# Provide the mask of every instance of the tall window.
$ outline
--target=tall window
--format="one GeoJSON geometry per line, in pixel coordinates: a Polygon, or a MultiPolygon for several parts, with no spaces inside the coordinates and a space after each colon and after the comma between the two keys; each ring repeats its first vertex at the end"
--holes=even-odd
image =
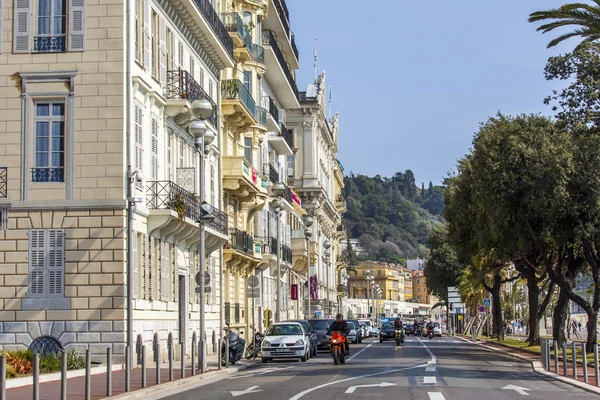
{"type": "Polygon", "coordinates": [[[210,167],[210,181],[211,201],[211,205],[216,206],[217,206],[216,192],[215,177],[215,165],[212,161],[210,167]]]}
{"type": "Polygon", "coordinates": [[[179,168],[183,168],[184,166],[184,151],[185,145],[184,147],[184,142],[183,138],[180,137],[179,140],[179,168]]]}
{"type": "Polygon", "coordinates": [[[143,50],[143,33],[144,11],[144,0],[137,0],[136,3],[135,26],[135,60],[143,64],[142,58],[143,50]]]}
{"type": "Polygon", "coordinates": [[[35,144],[35,167],[33,170],[33,182],[64,182],[64,170],[65,162],[64,158],[65,142],[64,131],[65,133],[65,105],[61,102],[41,102],[35,104],[35,133],[36,137],[35,144]]]}
{"type": "MultiPolygon", "coordinates": [[[[135,164],[135,168],[143,172],[143,111],[140,106],[136,105],[135,108],[135,164]]],[[[136,180],[136,185],[139,189],[143,189],[143,183],[136,180]]]]}
{"type": "Polygon", "coordinates": [[[191,55],[190,54],[189,61],[189,71],[193,79],[195,76],[195,61],[191,55]]]}
{"type": "Polygon", "coordinates": [[[152,140],[151,144],[152,158],[151,169],[152,167],[151,175],[153,180],[157,180],[159,172],[158,153],[158,133],[159,127],[157,118],[154,115],[152,118],[152,140]]]}
{"type": "Polygon", "coordinates": [[[204,71],[202,67],[200,67],[199,81],[198,79],[198,81],[201,87],[204,88],[205,86],[204,81],[205,77],[204,75],[204,71]]]}
{"type": "Polygon", "coordinates": [[[64,51],[66,46],[66,15],[67,11],[66,6],[66,0],[38,0],[38,7],[37,34],[34,40],[34,49],[42,51],[64,51]]]}
{"type": "Polygon", "coordinates": [[[212,99],[214,99],[214,82],[211,80],[209,80],[209,97],[212,99]]]}
{"type": "Polygon", "coordinates": [[[243,79],[244,79],[243,83],[249,93],[251,93],[251,83],[252,75],[250,71],[244,71],[243,75],[243,79]]]}
{"type": "Polygon", "coordinates": [[[159,69],[160,57],[159,50],[160,52],[159,41],[160,34],[159,31],[159,16],[153,9],[152,14],[152,27],[151,50],[151,55],[152,59],[151,64],[152,76],[159,79],[159,69]]]}
{"type": "Polygon", "coordinates": [[[252,165],[252,138],[250,137],[245,137],[244,140],[244,157],[249,164],[252,165]]]}
{"type": "Polygon", "coordinates": [[[171,133],[167,133],[166,135],[167,151],[167,180],[171,180],[171,176],[172,174],[171,172],[172,156],[171,137],[171,133]]]}
{"type": "Polygon", "coordinates": [[[182,43],[180,41],[178,44],[178,60],[179,68],[183,68],[184,52],[184,47],[182,43]]]}

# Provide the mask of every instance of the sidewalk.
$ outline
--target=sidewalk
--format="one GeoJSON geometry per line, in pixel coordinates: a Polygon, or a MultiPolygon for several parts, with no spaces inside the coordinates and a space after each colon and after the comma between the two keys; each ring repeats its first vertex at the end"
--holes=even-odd
{"type": "MultiPolygon", "coordinates": [[[[168,363],[161,364],[160,375],[161,386],[184,384],[193,380],[199,380],[209,376],[213,378],[230,373],[251,367],[260,363],[260,359],[254,360],[242,360],[228,369],[218,370],[217,355],[208,356],[208,368],[202,376],[197,370],[195,377],[191,377],[191,360],[186,360],[185,379],[181,380],[181,370],[180,360],[173,363],[174,372],[172,381],[178,384],[169,383],[169,376],[168,363]]],[[[72,400],[85,399],[85,376],[67,379],[67,399],[72,400]]],[[[107,374],[104,372],[91,376],[91,398],[95,400],[106,398],[106,388],[107,374]]],[[[40,400],[60,400],[60,380],[40,384],[40,400]]],[[[33,386],[30,385],[6,390],[8,400],[25,400],[33,398],[33,386]]],[[[125,369],[112,372],[112,397],[125,393],[125,369]]],[[[142,370],[139,366],[131,372],[131,394],[142,389],[142,370]]],[[[146,367],[146,388],[156,387],[156,369],[154,364],[146,367]]],[[[95,367],[106,371],[106,366],[95,367]]]]}

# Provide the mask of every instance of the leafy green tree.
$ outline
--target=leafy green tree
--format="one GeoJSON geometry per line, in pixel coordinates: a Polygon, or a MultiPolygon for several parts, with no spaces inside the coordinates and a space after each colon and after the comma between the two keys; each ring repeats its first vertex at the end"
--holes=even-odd
{"type": "Polygon", "coordinates": [[[593,0],[593,5],[582,3],[568,3],[556,9],[543,10],[531,13],[528,22],[553,21],[539,26],[537,30],[547,34],[555,29],[567,26],[574,26],[575,30],[563,34],[549,42],[548,48],[555,46],[568,39],[575,37],[580,37],[583,43],[597,41],[600,37],[600,0],[593,0]]]}
{"type": "Polygon", "coordinates": [[[425,191],[424,182],[422,182],[421,191],[420,193],[421,197],[423,200],[427,197],[427,193],[425,191]]]}
{"type": "Polygon", "coordinates": [[[428,193],[428,198],[432,198],[434,194],[434,188],[432,183],[430,180],[429,184],[428,193]]]}
{"type": "Polygon", "coordinates": [[[429,258],[425,261],[424,272],[426,279],[426,284],[429,292],[435,295],[445,302],[448,296],[448,286],[456,286],[462,267],[454,251],[448,240],[448,231],[446,225],[437,225],[431,232],[429,238],[430,251],[429,258]]]}

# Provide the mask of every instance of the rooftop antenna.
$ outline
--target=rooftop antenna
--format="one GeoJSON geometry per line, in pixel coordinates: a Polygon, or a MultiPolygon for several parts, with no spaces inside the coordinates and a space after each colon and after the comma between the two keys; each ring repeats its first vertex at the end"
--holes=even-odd
{"type": "Polygon", "coordinates": [[[317,80],[317,39],[315,39],[314,44],[314,81],[316,84],[317,80]]]}

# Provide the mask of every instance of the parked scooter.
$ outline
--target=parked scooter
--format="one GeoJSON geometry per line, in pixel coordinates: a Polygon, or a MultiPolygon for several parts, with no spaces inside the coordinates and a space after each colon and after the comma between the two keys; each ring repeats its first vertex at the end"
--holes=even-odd
{"type": "Polygon", "coordinates": [[[264,334],[260,332],[255,330],[253,326],[250,327],[255,331],[254,336],[254,340],[249,343],[246,349],[245,355],[246,359],[256,358],[261,351],[261,344],[264,338],[264,334]]]}
{"type": "Polygon", "coordinates": [[[229,360],[229,364],[233,365],[240,360],[241,360],[244,354],[245,344],[245,340],[239,336],[243,334],[243,331],[238,331],[234,329],[230,328],[228,323],[226,323],[227,327],[225,329],[226,333],[221,350],[221,359],[222,365],[226,365],[226,358],[228,354],[229,360]]]}

